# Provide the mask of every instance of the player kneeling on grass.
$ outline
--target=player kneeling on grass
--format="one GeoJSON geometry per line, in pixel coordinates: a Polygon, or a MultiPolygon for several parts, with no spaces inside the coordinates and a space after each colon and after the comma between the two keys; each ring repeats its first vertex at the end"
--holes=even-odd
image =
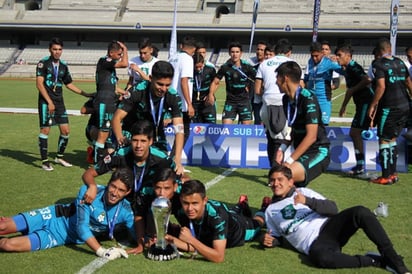
{"type": "Polygon", "coordinates": [[[396,253],[390,240],[381,224],[370,210],[362,206],[357,206],[346,209],[338,213],[336,203],[327,199],[320,194],[308,188],[295,188],[291,170],[287,167],[278,165],[269,170],[269,180],[273,193],[272,203],[267,208],[265,212],[266,223],[268,231],[262,239],[262,244],[267,247],[274,247],[280,245],[282,239],[286,240],[300,252],[306,254],[315,265],[322,268],[355,268],[372,266],[384,268],[394,273],[403,274],[410,273],[406,267],[401,256],[396,253]],[[380,254],[367,253],[366,255],[351,255],[342,253],[342,248],[356,232],[360,227],[367,236],[377,247],[380,254]]]}
{"type": "Polygon", "coordinates": [[[258,233],[264,221],[262,217],[256,216],[252,219],[246,196],[242,195],[237,206],[230,210],[225,203],[215,201],[207,198],[204,184],[197,180],[190,180],[185,182],[182,186],[180,194],[181,209],[175,215],[181,227],[178,235],[166,235],[166,240],[173,243],[180,250],[187,252],[193,252],[193,255],[200,254],[206,259],[213,262],[223,262],[226,248],[241,246],[247,241],[252,240],[258,233]]]}
{"type": "Polygon", "coordinates": [[[133,175],[130,169],[117,169],[112,175],[110,180],[107,186],[98,186],[97,197],[90,205],[83,202],[83,196],[87,189],[87,186],[82,186],[75,201],[70,204],[57,204],[19,214],[9,218],[4,217],[0,217],[0,235],[5,235],[20,232],[22,236],[0,238],[0,251],[11,252],[24,252],[41,250],[63,245],[68,244],[79,244],[86,243],[100,257],[112,260],[123,257],[128,257],[127,251],[119,247],[103,248],[95,237],[108,237],[113,239],[114,230],[120,225],[128,228],[130,236],[134,236],[134,222],[133,213],[130,204],[124,197],[130,193],[133,182],[133,175]]]}

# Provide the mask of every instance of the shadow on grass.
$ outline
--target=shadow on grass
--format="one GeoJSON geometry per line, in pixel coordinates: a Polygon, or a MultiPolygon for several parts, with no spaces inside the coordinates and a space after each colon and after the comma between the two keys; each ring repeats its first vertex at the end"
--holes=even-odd
{"type": "MultiPolygon", "coordinates": [[[[4,149],[0,149],[0,155],[4,157],[8,157],[36,168],[41,168],[41,161],[39,155],[31,152],[24,151],[18,150],[4,149]]],[[[89,164],[86,161],[86,151],[76,150],[71,153],[70,152],[66,153],[64,158],[75,166],[78,166],[87,169],[89,164]]],[[[53,164],[54,162],[54,158],[56,154],[54,151],[49,154],[49,158],[53,164]]]]}

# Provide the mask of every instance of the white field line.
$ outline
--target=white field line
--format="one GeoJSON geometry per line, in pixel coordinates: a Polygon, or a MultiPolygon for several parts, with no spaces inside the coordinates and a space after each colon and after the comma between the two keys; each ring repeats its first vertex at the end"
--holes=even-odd
{"type": "Polygon", "coordinates": [[[78,274],[89,274],[93,273],[104,265],[110,261],[107,259],[98,257],[98,258],[95,259],[87,265],[85,266],[76,273],[78,274]]]}
{"type": "Polygon", "coordinates": [[[218,183],[220,181],[224,179],[229,175],[234,172],[237,168],[232,168],[225,170],[223,173],[217,176],[211,180],[206,183],[205,184],[206,189],[207,189],[218,183]]]}

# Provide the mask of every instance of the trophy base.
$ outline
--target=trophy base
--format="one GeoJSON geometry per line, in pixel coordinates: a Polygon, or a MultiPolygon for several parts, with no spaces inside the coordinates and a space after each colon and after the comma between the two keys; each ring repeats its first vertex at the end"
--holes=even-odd
{"type": "Polygon", "coordinates": [[[149,249],[147,256],[149,259],[157,261],[169,261],[178,258],[179,255],[178,252],[172,245],[168,244],[165,249],[160,248],[153,244],[149,249]]]}

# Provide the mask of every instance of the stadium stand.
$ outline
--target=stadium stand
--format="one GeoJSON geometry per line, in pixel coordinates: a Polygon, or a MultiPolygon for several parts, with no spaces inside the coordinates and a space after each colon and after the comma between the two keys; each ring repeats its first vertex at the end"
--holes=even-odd
{"type": "Polygon", "coordinates": [[[79,0],[71,1],[73,0],[50,0],[48,7],[49,10],[72,10],[70,9],[77,10],[95,10],[99,11],[116,10],[121,7],[121,0],[79,0]]]}
{"type": "MultiPolygon", "coordinates": [[[[129,1],[127,5],[127,10],[132,12],[135,11],[147,11],[166,12],[170,12],[174,10],[174,1],[166,0],[148,0],[144,1],[129,1]]],[[[178,1],[178,12],[196,12],[199,10],[200,0],[185,0],[183,1],[178,1]]]]}
{"type": "MultiPolygon", "coordinates": [[[[174,0],[42,0],[41,10],[26,10],[24,0],[0,0],[0,36],[5,40],[0,41],[0,65],[16,63],[21,59],[29,66],[37,64],[38,60],[48,54],[47,47],[49,37],[61,34],[65,44],[63,58],[72,66],[94,67],[99,57],[105,54],[107,42],[113,39],[125,41],[129,48],[129,57],[138,55],[137,42],[141,36],[149,36],[158,46],[160,59],[167,60],[170,35],[173,18],[174,0]]],[[[228,42],[238,38],[245,45],[243,59],[249,58],[247,54],[254,0],[179,0],[178,5],[177,25],[179,38],[184,34],[201,35],[210,49],[208,56],[215,52],[213,59],[218,67],[229,58],[226,47],[228,42]],[[216,21],[216,10],[221,5],[229,7],[230,13],[221,15],[216,21]]],[[[389,14],[390,0],[375,1],[371,0],[360,1],[350,0],[343,1],[329,0],[322,0],[319,33],[322,38],[326,37],[335,47],[338,41],[354,41],[355,51],[354,58],[366,68],[370,65],[373,40],[389,34],[389,14]]],[[[267,40],[272,42],[284,36],[295,42],[293,58],[304,67],[309,57],[308,48],[312,30],[313,1],[301,0],[278,1],[268,0],[260,0],[259,13],[256,26],[255,40],[267,40]]],[[[401,1],[399,17],[398,40],[402,43],[398,48],[398,56],[403,56],[405,45],[409,45],[412,32],[412,5],[401,1]]],[[[24,70],[23,64],[14,70],[24,70]]]]}

